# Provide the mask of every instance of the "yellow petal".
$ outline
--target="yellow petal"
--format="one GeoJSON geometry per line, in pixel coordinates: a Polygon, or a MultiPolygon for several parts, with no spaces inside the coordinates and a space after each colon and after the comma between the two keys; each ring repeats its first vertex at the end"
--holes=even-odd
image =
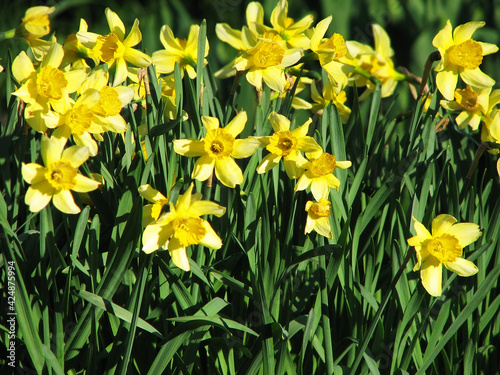
{"type": "Polygon", "coordinates": [[[446,51],[449,47],[453,45],[452,28],[452,26],[449,19],[447,22],[444,28],[438,32],[438,33],[434,38],[432,42],[433,46],[444,51],[446,51]]]}
{"type": "Polygon", "coordinates": [[[414,223],[414,227],[416,234],[421,240],[421,242],[427,239],[432,239],[432,236],[422,223],[420,223],[417,219],[413,217],[414,223]]]}
{"type": "Polygon", "coordinates": [[[474,69],[464,69],[460,74],[460,76],[466,84],[479,88],[489,88],[495,84],[495,80],[488,75],[483,72],[478,68],[474,69]]]}
{"type": "Polygon", "coordinates": [[[213,130],[219,128],[219,123],[220,125],[219,119],[214,117],[208,116],[202,116],[201,119],[203,124],[207,131],[213,130]]]}
{"type": "Polygon", "coordinates": [[[439,215],[433,219],[431,226],[432,236],[434,237],[438,237],[448,232],[448,231],[452,226],[453,224],[457,222],[457,219],[450,215],[446,214],[441,214],[439,215]]]}
{"type": "Polygon", "coordinates": [[[304,169],[300,167],[297,163],[297,161],[294,157],[290,158],[291,154],[289,156],[284,158],[284,165],[287,176],[291,179],[295,179],[297,178],[303,173],[304,169]]]}
{"type": "MultiPolygon", "coordinates": [[[[330,188],[326,179],[324,178],[316,178],[312,180],[311,185],[311,193],[312,193],[315,200],[318,201],[322,198],[323,198],[327,199],[330,191],[330,188]]],[[[330,175],[328,176],[332,176],[334,175],[330,175]]]]}
{"type": "Polygon", "coordinates": [[[310,39],[310,47],[312,51],[316,51],[325,35],[326,32],[332,20],[332,16],[330,16],[320,21],[316,26],[313,31],[313,33],[310,39]]]}
{"type": "Polygon", "coordinates": [[[34,212],[38,212],[48,205],[52,197],[51,191],[43,188],[44,187],[51,188],[50,184],[46,181],[36,184],[42,188],[35,188],[32,186],[29,187],[25,195],[25,204],[29,205],[30,211],[34,212]]]}
{"type": "Polygon", "coordinates": [[[202,140],[179,139],[181,140],[173,140],[174,147],[174,151],[179,154],[184,156],[193,157],[200,156],[205,154],[204,145],[206,143],[202,140]]]}
{"type": "Polygon", "coordinates": [[[437,73],[436,78],[436,84],[439,90],[444,97],[448,100],[453,101],[454,99],[454,95],[455,89],[457,85],[458,79],[458,74],[452,70],[447,69],[437,73]]]}
{"type": "Polygon", "coordinates": [[[448,234],[449,234],[457,238],[461,247],[465,247],[470,244],[476,241],[482,234],[480,230],[478,225],[473,223],[459,223],[454,225],[448,230],[448,234]]]}
{"type": "Polygon", "coordinates": [[[247,112],[242,110],[228,123],[224,129],[225,132],[231,135],[235,138],[244,130],[247,120],[247,112]]]}
{"type": "Polygon", "coordinates": [[[215,161],[215,173],[216,177],[220,180],[223,185],[233,188],[243,182],[243,175],[241,169],[231,157],[224,157],[215,161]]]}
{"type": "Polygon", "coordinates": [[[51,46],[42,62],[42,67],[49,66],[51,66],[55,68],[59,67],[63,59],[64,55],[64,51],[63,46],[56,42],[51,46]]]}
{"type": "Polygon", "coordinates": [[[285,131],[289,131],[290,129],[290,120],[284,116],[274,111],[272,111],[268,118],[271,124],[274,131],[274,132],[285,131]]]}
{"type": "Polygon", "coordinates": [[[128,62],[138,67],[144,68],[149,66],[152,62],[152,58],[148,55],[143,52],[133,48],[126,48],[125,51],[124,55],[124,59],[128,62]]]}
{"type": "Polygon", "coordinates": [[[209,201],[205,200],[199,200],[192,202],[192,203],[189,209],[189,215],[195,216],[212,215],[219,217],[223,216],[226,212],[226,208],[214,202],[209,201]]]}
{"type": "Polygon", "coordinates": [[[350,161],[336,161],[336,165],[335,163],[336,168],[342,169],[346,169],[352,166],[352,162],[350,161]]]}
{"type": "Polygon", "coordinates": [[[227,43],[237,50],[244,51],[247,49],[241,38],[241,31],[233,29],[226,23],[220,24],[219,22],[216,26],[216,34],[219,39],[224,42],[227,43]]]}
{"type": "Polygon", "coordinates": [[[16,80],[21,83],[28,79],[31,74],[36,73],[33,64],[31,60],[23,50],[14,60],[12,66],[12,72],[16,80]]]}
{"type": "Polygon", "coordinates": [[[61,158],[70,163],[72,167],[77,168],[85,162],[89,157],[89,151],[88,147],[80,146],[76,145],[66,148],[63,152],[61,158]]]}
{"type": "Polygon", "coordinates": [[[482,54],[483,56],[495,53],[497,52],[499,48],[495,44],[480,42],[476,42],[479,43],[481,45],[482,49],[482,54]]]}
{"type": "Polygon", "coordinates": [[[207,155],[202,155],[196,162],[192,174],[192,178],[196,179],[200,181],[204,181],[208,179],[212,175],[215,164],[215,160],[211,158],[207,155]]]}
{"type": "Polygon", "coordinates": [[[263,79],[262,75],[262,71],[259,69],[254,69],[256,70],[251,70],[246,73],[246,78],[249,83],[256,88],[257,91],[261,91],[263,89],[262,86],[262,79],[263,79]]]}
{"type": "Polygon", "coordinates": [[[284,90],[287,81],[286,80],[284,72],[282,69],[275,66],[271,66],[262,70],[262,77],[267,86],[272,90],[278,92],[282,93],[284,90]]]}
{"type": "Polygon", "coordinates": [[[128,35],[123,42],[123,44],[127,47],[132,47],[137,45],[142,39],[142,35],[139,29],[139,20],[135,19],[133,26],[128,35]]]}
{"type": "Polygon", "coordinates": [[[22,163],[22,175],[24,180],[29,184],[35,184],[45,179],[45,174],[47,171],[47,169],[40,165],[35,163],[27,163],[29,164],[22,163]]]}
{"type": "Polygon", "coordinates": [[[173,262],[176,266],[185,271],[189,273],[190,269],[189,258],[187,257],[186,248],[181,246],[180,243],[177,247],[178,239],[174,238],[169,242],[169,252],[173,262]],[[171,248],[172,245],[172,250],[171,248]]]}
{"type": "MultiPolygon", "coordinates": [[[[303,142],[307,139],[310,143],[312,137],[307,137],[307,135],[309,128],[310,123],[311,125],[312,120],[310,117],[304,124],[295,129],[291,131],[292,135],[299,139],[299,145],[301,141],[303,142]]],[[[315,142],[313,138],[312,141],[314,141],[315,142]]]]}
{"type": "Polygon", "coordinates": [[[85,148],[87,148],[88,155],[92,156],[96,156],[98,151],[98,146],[96,142],[88,132],[87,132],[80,135],[76,134],[73,134],[73,139],[78,146],[85,148]]]}
{"type": "Polygon", "coordinates": [[[115,74],[113,82],[113,86],[117,86],[123,83],[127,78],[128,74],[128,70],[126,61],[124,58],[120,58],[116,60],[115,74]]]}
{"type": "Polygon", "coordinates": [[[153,188],[148,184],[144,184],[144,185],[139,186],[138,191],[141,196],[150,202],[153,203],[160,200],[166,200],[167,198],[157,190],[153,188]]]}
{"type": "Polygon", "coordinates": [[[206,233],[204,237],[200,242],[200,244],[206,247],[213,249],[220,249],[222,246],[222,241],[220,238],[213,229],[209,223],[205,220],[204,219],[203,224],[203,225],[206,231],[206,233]]]}
{"type": "Polygon", "coordinates": [[[391,57],[393,54],[389,37],[385,30],[378,24],[373,24],[372,27],[374,38],[375,50],[379,53],[384,57],[391,57]]]}
{"type": "Polygon", "coordinates": [[[106,18],[109,26],[110,31],[116,34],[121,42],[122,40],[123,42],[125,35],[125,27],[118,15],[109,8],[106,8],[105,11],[106,18]]]}
{"type": "Polygon", "coordinates": [[[484,20],[479,22],[468,22],[464,24],[458,26],[454,29],[453,34],[454,43],[458,45],[470,39],[475,31],[479,28],[483,27],[485,24],[484,20]]]}
{"type": "Polygon", "coordinates": [[[294,191],[301,191],[307,189],[311,183],[312,182],[308,177],[306,172],[300,176],[294,188],[294,191]]]}
{"type": "Polygon", "coordinates": [[[74,179],[75,185],[71,190],[78,192],[89,192],[97,189],[100,185],[101,184],[97,181],[88,177],[84,176],[80,174],[77,174],[74,179]]]}
{"type": "Polygon", "coordinates": [[[233,150],[231,156],[237,159],[247,158],[253,155],[260,146],[261,142],[257,139],[252,137],[245,139],[236,139],[233,144],[233,150]]]}
{"type": "Polygon", "coordinates": [[[319,234],[330,239],[333,239],[333,234],[331,226],[328,217],[322,217],[318,219],[315,222],[314,230],[319,234]]]}
{"type": "Polygon", "coordinates": [[[436,297],[442,295],[442,266],[438,259],[432,256],[431,256],[423,260],[421,267],[420,274],[423,286],[429,294],[436,297]]]}
{"type": "Polygon", "coordinates": [[[477,273],[478,272],[478,268],[475,264],[470,261],[463,258],[457,258],[454,262],[450,262],[444,263],[445,267],[451,271],[456,273],[460,276],[465,277],[471,276],[477,273]]]}
{"type": "Polygon", "coordinates": [[[275,155],[270,153],[264,157],[261,162],[256,169],[257,173],[261,174],[267,172],[273,168],[278,164],[281,159],[281,155],[275,155]]]}
{"type": "Polygon", "coordinates": [[[53,203],[56,208],[62,212],[69,214],[75,214],[80,212],[80,208],[76,204],[74,200],[73,196],[69,190],[60,190],[53,195],[53,203]]]}
{"type": "Polygon", "coordinates": [[[171,224],[154,223],[147,225],[145,229],[144,229],[142,241],[143,246],[142,250],[148,254],[164,246],[173,234],[173,228],[171,224]]]}

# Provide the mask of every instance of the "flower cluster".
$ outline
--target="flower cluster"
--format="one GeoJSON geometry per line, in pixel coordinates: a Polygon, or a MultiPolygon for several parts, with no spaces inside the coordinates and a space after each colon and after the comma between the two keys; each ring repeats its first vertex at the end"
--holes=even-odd
{"type": "MultiPolygon", "coordinates": [[[[256,168],[258,175],[269,172],[283,161],[284,174],[295,183],[294,192],[309,191],[314,199],[306,202],[305,234],[315,231],[328,239],[334,239],[330,222],[332,189],[339,190],[341,183],[334,171],[351,167],[351,161],[340,160],[322,148],[308,130],[327,105],[335,106],[344,124],[349,120],[350,114],[346,89],[350,86],[363,89],[358,99],[363,100],[379,87],[382,98],[392,95],[399,81],[414,79],[396,70],[389,36],[379,24],[372,25],[374,46],[354,41],[347,41],[338,33],[326,35],[333,17],[328,17],[315,24],[311,14],[297,21],[288,16],[287,0],[279,0],[270,17],[270,25],[265,25],[263,6],[258,2],[249,2],[246,12],[246,25],[237,31],[226,24],[216,24],[216,33],[219,39],[238,50],[235,58],[215,74],[220,78],[244,76],[261,99],[266,86],[271,90],[270,100],[298,93],[310,85],[311,100],[295,96],[292,101],[293,108],[310,110],[316,115],[297,127],[290,118],[273,110],[267,117],[272,129],[272,134],[255,134],[246,138],[240,138],[247,125],[248,115],[245,109],[235,110],[236,115],[226,123],[215,116],[201,116],[202,134],[199,138],[175,138],[170,145],[178,155],[197,158],[190,177],[202,182],[216,178],[224,187],[233,188],[244,183],[244,173],[235,159],[251,158],[261,148],[264,153],[256,168]],[[326,80],[321,82],[311,65],[316,63],[326,80]]],[[[36,7],[28,9],[19,27],[3,36],[25,38],[32,53],[21,52],[13,61],[12,74],[18,85],[13,93],[24,105],[24,118],[35,134],[41,133],[41,158],[44,164],[22,163],[22,176],[29,185],[24,199],[32,212],[39,212],[51,202],[63,213],[80,213],[71,191],[84,193],[97,189],[102,183],[78,173],[78,168],[90,158],[98,155],[104,132],[124,134],[131,126],[123,116],[123,107],[142,108],[149,90],[148,80],[157,78],[164,104],[162,112],[166,119],[186,118],[196,114],[178,113],[175,75],[176,65],[185,81],[195,79],[200,72],[197,67],[206,65],[209,48],[208,40],[200,42],[200,26],[192,25],[187,40],[176,38],[168,24],[161,28],[159,39],[164,48],[149,55],[139,49],[142,37],[137,18],[128,33],[119,16],[108,8],[104,11],[110,31],[104,36],[91,32],[85,20],[81,20],[78,30],[61,44],[53,34],[48,40],[41,39],[50,33],[49,16],[55,8],[36,7]]],[[[455,121],[461,130],[469,124],[473,131],[481,127],[482,141],[500,144],[500,90],[492,90],[495,81],[480,70],[483,57],[499,50],[495,45],[472,40],[472,35],[484,22],[470,22],[453,29],[449,21],[432,41],[442,57],[436,68],[436,86],[443,97],[441,110],[460,111],[455,121]]],[[[147,183],[139,187],[139,194],[150,203],[143,207],[143,226],[142,251],[150,253],[162,248],[168,250],[174,264],[185,271],[191,270],[187,247],[198,244],[214,249],[222,247],[222,241],[203,215],[223,216],[227,209],[193,192],[195,183],[190,183],[186,191],[173,202],[147,183]]],[[[407,240],[417,251],[416,270],[420,270],[423,285],[431,295],[441,295],[442,265],[462,276],[469,276],[478,271],[472,263],[462,258],[463,248],[480,237],[479,226],[469,223],[455,224],[456,219],[449,215],[439,215],[432,223],[432,234],[417,220],[413,223],[417,235],[407,240]]],[[[145,142],[146,131],[132,130],[142,138],[131,141],[145,142]]],[[[500,176],[500,158],[496,167],[500,176]]],[[[181,128],[177,135],[187,133],[181,128]]]]}

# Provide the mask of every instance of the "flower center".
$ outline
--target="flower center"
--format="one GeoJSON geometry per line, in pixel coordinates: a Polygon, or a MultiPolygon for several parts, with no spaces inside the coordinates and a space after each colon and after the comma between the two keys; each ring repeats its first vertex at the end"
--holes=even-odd
{"type": "Polygon", "coordinates": [[[56,68],[49,66],[44,66],[41,70],[37,77],[37,92],[41,95],[48,98],[55,99],[61,99],[63,95],[63,90],[67,85],[68,83],[62,71],[56,68]]]}
{"type": "Polygon", "coordinates": [[[273,154],[283,156],[288,156],[297,146],[297,140],[290,131],[280,131],[273,134],[270,139],[270,143],[267,145],[266,149],[273,154]]]}
{"type": "Polygon", "coordinates": [[[100,91],[100,99],[98,103],[95,107],[94,110],[105,117],[118,115],[121,111],[122,105],[117,92],[113,87],[104,86],[100,91]]]}
{"type": "Polygon", "coordinates": [[[48,169],[45,176],[53,188],[57,190],[68,190],[72,189],[76,185],[74,180],[77,175],[77,170],[73,167],[67,162],[63,161],[58,161],[51,164],[48,169]]]}
{"type": "Polygon", "coordinates": [[[337,33],[334,33],[326,42],[322,43],[319,47],[320,50],[333,50],[335,55],[334,60],[337,60],[343,57],[347,54],[347,48],[343,36],[337,33]]]}
{"type": "Polygon", "coordinates": [[[177,238],[182,246],[186,247],[193,244],[198,244],[203,239],[207,232],[203,224],[203,219],[199,218],[179,218],[174,220],[172,224],[174,229],[174,233],[173,236],[177,238]]]}
{"type": "Polygon", "coordinates": [[[336,157],[328,153],[323,153],[319,158],[311,161],[311,166],[309,170],[315,177],[319,177],[324,176],[330,174],[334,171],[336,164],[336,157]]]}
{"type": "Polygon", "coordinates": [[[284,49],[280,47],[278,43],[273,41],[260,41],[253,51],[253,64],[255,67],[263,69],[271,66],[275,66],[281,64],[285,53],[284,49]]]}
{"type": "Polygon", "coordinates": [[[73,107],[66,119],[66,124],[70,126],[72,134],[81,135],[87,132],[92,123],[94,115],[92,111],[85,105],[78,105],[80,106],[73,107]]]}
{"type": "Polygon", "coordinates": [[[113,64],[114,60],[123,57],[125,51],[125,47],[118,37],[115,33],[111,33],[105,36],[98,36],[97,39],[96,44],[93,49],[96,55],[100,60],[109,64],[113,64]]]}
{"type": "Polygon", "coordinates": [[[429,241],[427,245],[427,249],[429,253],[436,257],[441,263],[449,262],[453,262],[462,255],[462,248],[459,244],[458,240],[455,237],[448,234],[443,235],[429,241]]]}
{"type": "Polygon", "coordinates": [[[455,90],[455,98],[457,103],[465,109],[471,111],[475,109],[477,104],[478,94],[477,92],[472,89],[469,86],[464,89],[459,89],[455,90]]]}
{"type": "Polygon", "coordinates": [[[218,159],[230,156],[233,149],[234,137],[223,130],[223,129],[218,128],[207,132],[207,135],[205,139],[205,150],[211,158],[218,159]]]}
{"type": "Polygon", "coordinates": [[[477,42],[470,39],[458,45],[453,46],[448,50],[449,60],[451,63],[462,67],[466,69],[473,69],[477,68],[481,64],[483,57],[483,51],[481,45],[477,42]]]}

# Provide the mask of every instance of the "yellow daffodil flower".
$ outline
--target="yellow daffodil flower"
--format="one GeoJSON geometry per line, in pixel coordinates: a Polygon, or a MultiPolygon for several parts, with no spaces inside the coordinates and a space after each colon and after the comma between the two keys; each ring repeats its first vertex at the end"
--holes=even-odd
{"type": "Polygon", "coordinates": [[[296,22],[292,18],[288,17],[288,4],[287,0],[280,0],[272,12],[270,19],[271,24],[273,28],[271,29],[263,25],[257,25],[257,30],[261,29],[260,34],[263,34],[272,30],[276,31],[287,44],[287,47],[292,48],[308,49],[310,42],[309,38],[304,33],[311,25],[314,19],[312,15],[308,15],[301,19],[300,21],[296,22]]]}
{"type": "Polygon", "coordinates": [[[27,9],[21,23],[17,28],[15,32],[16,36],[24,38],[28,40],[33,39],[37,39],[49,34],[50,30],[50,22],[49,15],[55,11],[55,7],[40,6],[36,6],[27,9]]]}
{"type": "Polygon", "coordinates": [[[43,60],[39,71],[37,72],[32,62],[25,52],[21,52],[15,59],[13,63],[12,70],[14,77],[22,86],[13,93],[26,103],[25,116],[28,123],[33,129],[39,132],[44,132],[49,128],[55,128],[58,124],[59,118],[52,110],[61,113],[65,112],[70,102],[69,94],[75,92],[81,85],[87,76],[86,72],[82,69],[63,71],[59,69],[64,54],[62,46],[55,42],[43,60]]]}
{"type": "Polygon", "coordinates": [[[77,37],[78,33],[84,33],[88,32],[88,26],[85,20],[81,19],[80,22],[80,26],[78,32],[69,35],[65,40],[63,45],[64,51],[64,57],[62,65],[65,66],[71,63],[72,69],[91,69],[87,61],[93,60],[94,66],[98,65],[99,59],[94,55],[93,50],[84,46],[77,37]]]}
{"type": "Polygon", "coordinates": [[[149,224],[157,220],[160,216],[165,205],[169,204],[169,199],[162,194],[157,190],[153,188],[148,184],[139,186],[138,190],[140,195],[145,199],[152,203],[144,206],[143,209],[142,225],[145,227],[149,224]]]}
{"type": "Polygon", "coordinates": [[[215,215],[219,217],[225,214],[226,208],[219,205],[211,201],[201,200],[201,193],[192,194],[194,184],[191,184],[187,191],[182,195],[179,196],[175,205],[170,202],[170,211],[161,215],[158,220],[152,222],[147,225],[144,231],[142,240],[143,246],[142,250],[148,254],[160,248],[167,248],[174,264],[178,267],[185,271],[190,271],[189,259],[186,252],[186,247],[192,245],[199,244],[214,249],[219,249],[222,245],[222,241],[208,222],[200,217],[204,215],[215,215]]]}
{"type": "Polygon", "coordinates": [[[346,94],[344,90],[340,91],[337,95],[337,91],[330,80],[329,80],[323,85],[322,94],[320,94],[317,87],[315,81],[311,85],[311,98],[316,103],[312,105],[312,111],[315,113],[322,113],[323,109],[330,103],[333,103],[337,108],[341,117],[342,122],[346,123],[350,115],[351,111],[344,103],[346,102],[347,98],[346,94]]]}
{"type": "Polygon", "coordinates": [[[305,234],[307,234],[314,230],[319,234],[330,239],[333,239],[333,235],[331,226],[329,220],[331,204],[328,200],[321,198],[319,202],[307,201],[305,208],[307,215],[305,230],[305,234]]]}
{"type": "Polygon", "coordinates": [[[420,270],[420,274],[423,286],[430,295],[439,297],[442,293],[442,264],[451,271],[456,273],[460,276],[471,276],[477,273],[478,269],[471,261],[462,258],[463,248],[477,240],[481,235],[478,225],[473,223],[460,223],[456,224],[457,219],[450,215],[446,214],[440,214],[432,222],[432,234],[420,222],[413,218],[416,235],[407,240],[409,245],[415,247],[417,258],[417,263],[414,268],[414,271],[420,270]]]}
{"type": "Polygon", "coordinates": [[[394,53],[390,43],[390,38],[384,29],[378,24],[372,24],[375,48],[373,50],[370,46],[354,41],[350,41],[346,42],[349,50],[352,54],[356,62],[357,68],[353,71],[352,82],[355,82],[357,87],[367,86],[367,90],[360,96],[360,100],[364,99],[375,89],[375,84],[366,75],[366,73],[373,77],[377,78],[381,83],[381,91],[382,97],[388,97],[393,93],[398,81],[405,79],[405,76],[394,69],[394,64],[392,58],[394,53]]]}
{"type": "MultiPolygon", "coordinates": [[[[173,33],[169,26],[165,25],[161,28],[160,40],[165,49],[152,53],[152,60],[158,73],[166,74],[173,73],[176,61],[182,70],[186,70],[191,79],[195,79],[197,74],[195,70],[197,64],[199,29],[199,25],[192,25],[187,40],[182,40],[175,38],[173,33]]],[[[208,39],[206,40],[204,56],[208,56],[209,48],[208,39]]],[[[203,67],[207,64],[207,60],[204,59],[203,67]]]]}
{"type": "Polygon", "coordinates": [[[493,79],[481,71],[479,67],[483,60],[483,56],[494,53],[499,49],[496,45],[488,43],[478,42],[471,38],[473,33],[479,28],[484,26],[485,22],[469,22],[465,24],[457,26],[452,32],[452,26],[450,21],[448,20],[445,27],[434,37],[432,44],[437,48],[441,55],[441,60],[435,69],[438,72],[436,76],[436,85],[443,96],[448,100],[452,101],[458,80],[459,75],[466,84],[479,88],[485,88],[493,86],[495,82],[493,79]]]}
{"type": "Polygon", "coordinates": [[[462,129],[469,125],[473,130],[477,130],[481,121],[483,116],[487,113],[489,106],[489,96],[491,91],[491,87],[479,89],[468,86],[464,89],[455,89],[455,100],[451,101],[441,100],[440,104],[445,109],[453,111],[461,111],[455,120],[459,128],[462,129]]]}
{"type": "Polygon", "coordinates": [[[256,169],[259,174],[267,172],[276,166],[283,157],[285,170],[289,178],[294,179],[298,178],[303,170],[298,165],[306,162],[300,151],[312,154],[320,152],[321,154],[322,150],[313,137],[307,136],[308,129],[312,120],[308,119],[302,126],[290,131],[290,120],[276,112],[272,112],[269,117],[274,133],[270,136],[256,137],[269,152],[263,159],[256,169]]]}
{"type": "Polygon", "coordinates": [[[212,174],[215,168],[215,175],[224,185],[233,188],[243,182],[243,175],[240,168],[232,158],[246,158],[251,156],[261,144],[257,138],[235,139],[244,129],[247,119],[247,115],[245,111],[240,111],[226,127],[220,128],[218,119],[214,117],[202,116],[202,122],[206,130],[206,137],[200,140],[186,139],[174,140],[174,149],[176,153],[186,156],[192,157],[201,156],[196,162],[192,174],[192,178],[202,181],[207,180],[212,174]]]}
{"type": "Polygon", "coordinates": [[[256,46],[248,50],[235,60],[234,68],[239,71],[247,71],[246,76],[247,81],[259,91],[263,90],[263,80],[272,90],[283,93],[287,82],[284,72],[284,69],[297,63],[301,57],[301,52],[297,50],[288,49],[282,38],[278,35],[267,33],[259,40],[256,46]]]}
{"type": "Polygon", "coordinates": [[[152,62],[151,57],[144,53],[133,48],[142,41],[142,35],[139,29],[139,20],[135,19],[134,23],[130,32],[125,39],[126,30],[123,23],[116,13],[107,7],[105,11],[107,21],[110,29],[110,33],[104,36],[89,32],[77,32],[77,38],[84,46],[93,50],[93,56],[106,63],[111,67],[116,64],[115,76],[114,77],[113,86],[116,86],[124,82],[127,77],[127,62],[139,67],[148,67],[152,62]]]}
{"type": "Polygon", "coordinates": [[[84,176],[78,173],[78,167],[86,161],[89,156],[89,152],[88,148],[77,145],[64,149],[67,141],[68,131],[62,128],[55,130],[50,138],[44,135],[42,136],[41,147],[41,154],[45,166],[34,163],[22,164],[22,175],[25,181],[31,185],[28,189],[25,196],[25,201],[32,212],[38,212],[48,205],[51,200],[56,208],[65,213],[72,214],[79,213],[80,209],[76,204],[70,190],[85,193],[96,189],[100,186],[99,182],[84,176]]]}
{"type": "Polygon", "coordinates": [[[318,157],[310,160],[303,165],[302,166],[305,170],[299,178],[295,186],[294,191],[301,191],[307,189],[305,188],[311,187],[311,191],[316,201],[318,201],[322,198],[327,199],[329,194],[330,188],[334,188],[338,190],[341,182],[333,174],[335,168],[339,168],[344,169],[348,168],[353,164],[349,161],[337,161],[334,155],[325,152],[318,157]]]}

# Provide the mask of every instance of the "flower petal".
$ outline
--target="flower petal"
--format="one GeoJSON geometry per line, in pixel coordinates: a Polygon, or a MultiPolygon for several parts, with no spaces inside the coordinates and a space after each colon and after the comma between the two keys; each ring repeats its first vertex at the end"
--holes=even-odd
{"type": "Polygon", "coordinates": [[[458,26],[454,29],[453,34],[454,44],[460,44],[470,39],[475,31],[479,28],[483,27],[485,24],[484,20],[479,22],[468,22],[464,24],[458,26]]]}
{"type": "Polygon", "coordinates": [[[63,151],[61,159],[63,159],[68,162],[69,162],[72,167],[77,168],[81,166],[89,157],[89,151],[88,147],[75,145],[67,148],[63,151]]]}
{"type": "Polygon", "coordinates": [[[311,185],[311,193],[312,193],[315,200],[318,201],[322,198],[327,199],[330,191],[330,188],[326,179],[324,178],[316,178],[312,180],[311,185]]]}
{"type": "Polygon", "coordinates": [[[45,181],[37,184],[39,188],[35,188],[32,186],[29,187],[25,195],[25,202],[29,207],[31,212],[40,212],[43,208],[47,206],[52,198],[52,194],[50,190],[45,189],[44,187],[48,187],[48,189],[52,189],[48,181],[45,181]]]}
{"type": "Polygon", "coordinates": [[[135,19],[133,26],[128,35],[123,42],[123,44],[127,47],[132,47],[137,45],[142,39],[142,35],[139,28],[139,20],[135,19]]]}
{"type": "Polygon", "coordinates": [[[186,248],[181,246],[178,239],[172,238],[169,243],[169,253],[171,257],[174,264],[181,269],[189,273],[190,269],[189,259],[187,255],[186,248]],[[174,249],[170,249],[171,245],[174,249]],[[179,246],[176,244],[179,243],[179,246]]]}
{"type": "Polygon", "coordinates": [[[453,101],[454,99],[454,92],[457,85],[458,79],[458,74],[452,70],[446,69],[445,70],[438,72],[436,76],[436,84],[439,90],[444,97],[448,100],[453,101]]]}
{"type": "Polygon", "coordinates": [[[233,188],[243,182],[243,175],[241,169],[231,157],[224,157],[215,161],[215,173],[216,177],[220,180],[223,185],[233,188]]]}
{"type": "Polygon", "coordinates": [[[142,250],[148,254],[164,246],[173,234],[173,226],[169,223],[154,223],[147,225],[145,229],[144,229],[142,241],[143,246],[142,250]]]}
{"type": "Polygon", "coordinates": [[[218,128],[219,128],[220,123],[218,118],[209,116],[202,116],[201,119],[203,124],[207,131],[214,130],[218,128]]]}
{"type": "Polygon", "coordinates": [[[203,224],[203,225],[206,231],[206,233],[202,240],[201,239],[200,244],[206,247],[213,249],[220,249],[222,246],[222,241],[220,238],[213,229],[209,223],[205,220],[204,219],[203,224]]]}
{"type": "Polygon", "coordinates": [[[225,126],[224,131],[229,134],[236,138],[244,129],[248,118],[246,111],[241,111],[225,126]]]}
{"type": "Polygon", "coordinates": [[[250,137],[245,139],[236,139],[233,144],[233,150],[231,156],[237,159],[247,158],[253,155],[260,146],[260,141],[254,137],[250,137]]]}
{"type": "Polygon", "coordinates": [[[152,62],[153,61],[151,57],[143,52],[133,48],[126,48],[125,51],[124,55],[124,59],[128,62],[138,67],[144,68],[149,66],[152,62]]]}
{"type": "Polygon", "coordinates": [[[79,207],[75,203],[72,193],[68,190],[60,190],[53,195],[53,203],[56,208],[60,211],[69,214],[75,214],[81,211],[79,207]]]}
{"type": "Polygon", "coordinates": [[[125,36],[125,27],[118,15],[109,8],[105,8],[105,15],[111,32],[115,33],[118,37],[120,41],[123,41],[125,36]]]}
{"type": "Polygon", "coordinates": [[[205,200],[199,200],[192,202],[192,203],[189,209],[189,214],[194,216],[213,215],[220,217],[224,215],[226,211],[226,208],[214,202],[209,201],[205,200]]]}
{"type": "Polygon", "coordinates": [[[272,111],[268,118],[272,126],[274,132],[285,131],[289,131],[290,129],[290,120],[283,115],[276,113],[278,112],[272,111]]]}
{"type": "Polygon", "coordinates": [[[29,164],[22,163],[22,175],[24,180],[29,184],[35,184],[45,179],[45,174],[47,171],[47,169],[40,165],[35,163],[27,163],[29,164]]]}
{"type": "Polygon", "coordinates": [[[447,20],[445,27],[439,31],[437,35],[433,38],[432,45],[435,47],[439,49],[446,50],[451,46],[453,45],[452,26],[450,20],[447,20]]]}
{"type": "Polygon", "coordinates": [[[457,258],[454,262],[450,262],[444,263],[445,267],[451,271],[456,273],[460,276],[465,277],[471,276],[477,273],[478,271],[478,267],[472,262],[463,258],[457,258]]]}
{"type": "Polygon", "coordinates": [[[156,201],[163,200],[167,200],[167,198],[157,190],[153,188],[148,184],[144,184],[144,185],[139,186],[138,191],[141,196],[145,199],[152,203],[155,203],[156,201]]]}
{"type": "Polygon", "coordinates": [[[425,227],[422,223],[421,223],[414,217],[412,217],[414,221],[414,227],[416,234],[421,241],[421,242],[427,239],[432,239],[432,235],[430,233],[425,227]]]}
{"type": "MultiPolygon", "coordinates": [[[[271,66],[266,68],[261,71],[262,75],[262,78],[267,86],[272,90],[281,93],[283,92],[287,81],[283,70],[275,66],[271,66]]],[[[248,76],[249,72],[247,75],[248,80],[248,76]]]]}
{"type": "Polygon", "coordinates": [[[261,174],[267,172],[273,168],[278,164],[281,159],[281,155],[275,155],[271,153],[270,153],[264,157],[261,162],[256,169],[257,173],[261,174]]]}
{"type": "Polygon", "coordinates": [[[80,174],[77,174],[74,179],[75,185],[71,190],[78,192],[89,192],[95,190],[100,186],[100,182],[80,174]]]}
{"type": "Polygon", "coordinates": [[[204,145],[205,144],[203,140],[179,139],[181,140],[173,140],[174,147],[174,151],[179,154],[184,156],[193,157],[200,156],[205,154],[204,145]]]}
{"type": "Polygon", "coordinates": [[[454,225],[449,229],[447,233],[457,238],[461,247],[465,247],[470,244],[476,241],[482,234],[480,230],[478,225],[473,223],[459,223],[454,225]]]}
{"type": "Polygon", "coordinates": [[[442,266],[438,259],[433,256],[430,256],[423,260],[420,272],[422,283],[424,287],[430,295],[435,296],[440,296],[442,293],[442,266]]]}
{"type": "Polygon", "coordinates": [[[192,178],[196,179],[200,181],[204,181],[208,179],[212,175],[215,165],[215,160],[211,158],[207,155],[202,155],[196,162],[192,174],[192,178]]]}
{"type": "Polygon", "coordinates": [[[488,75],[483,72],[478,68],[474,69],[466,69],[461,72],[460,76],[466,84],[478,88],[487,88],[492,86],[495,84],[495,80],[488,75]]]}
{"type": "Polygon", "coordinates": [[[31,74],[36,73],[34,66],[31,60],[26,53],[23,51],[15,58],[12,67],[12,73],[17,81],[21,83],[28,79],[31,74]]]}
{"type": "Polygon", "coordinates": [[[432,235],[434,238],[443,235],[443,234],[448,232],[448,231],[457,220],[456,218],[450,215],[446,214],[441,214],[439,215],[433,219],[431,226],[432,235]]]}

